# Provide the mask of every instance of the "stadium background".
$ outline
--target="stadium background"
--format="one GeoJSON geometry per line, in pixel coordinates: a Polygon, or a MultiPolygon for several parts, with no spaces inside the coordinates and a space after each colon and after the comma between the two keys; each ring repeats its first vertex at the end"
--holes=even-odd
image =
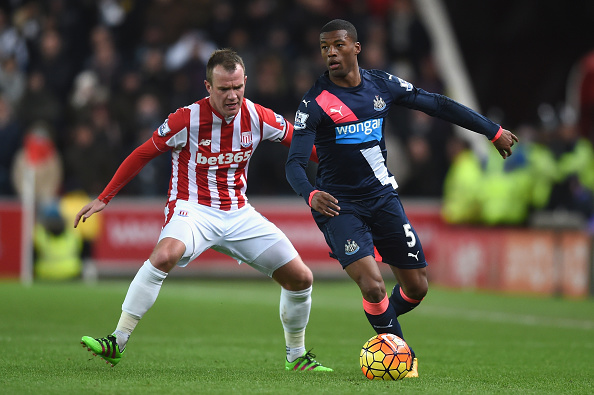
{"type": "MultiPolygon", "coordinates": [[[[520,135],[524,142],[540,142],[555,158],[572,151],[578,138],[592,139],[591,116],[579,106],[580,78],[586,75],[579,63],[594,49],[594,44],[587,34],[594,7],[590,2],[565,2],[561,8],[556,1],[427,1],[395,0],[275,1],[263,0],[239,1],[184,0],[124,1],[4,1],[0,14],[0,138],[0,191],[4,210],[11,211],[22,190],[24,158],[44,164],[37,197],[38,219],[56,202],[79,193],[92,198],[102,190],[123,158],[152,132],[169,113],[204,96],[204,63],[213,49],[230,46],[238,50],[246,62],[248,78],[246,96],[285,115],[290,121],[302,95],[324,68],[318,52],[319,28],[332,18],[345,18],[357,25],[363,49],[360,59],[361,67],[385,69],[429,91],[444,93],[458,99],[434,56],[435,47],[430,30],[415,6],[443,4],[477,102],[476,109],[520,135]]],[[[459,139],[451,125],[412,112],[396,111],[390,121],[391,169],[397,176],[401,194],[413,213],[430,218],[449,235],[453,231],[442,222],[439,210],[443,196],[444,181],[453,158],[448,150],[450,141],[459,139]]],[[[593,193],[584,182],[576,190],[574,174],[555,180],[553,192],[537,206],[526,203],[527,209],[518,217],[478,223],[486,241],[502,232],[529,232],[535,217],[556,228],[570,228],[579,235],[581,256],[588,245],[593,226],[593,193]]],[[[285,147],[264,143],[251,163],[249,195],[255,200],[277,198],[296,210],[302,210],[284,177],[285,147]]],[[[167,189],[169,159],[164,155],[148,165],[119,195],[158,208],[167,189]]],[[[592,258],[590,250],[580,261],[580,274],[587,278],[579,294],[587,293],[592,258]]],[[[551,232],[545,235],[550,251],[567,251],[551,232]]],[[[475,285],[489,284],[489,267],[476,271],[475,285]]],[[[15,235],[6,230],[6,219],[0,224],[5,252],[15,235]]],[[[544,292],[559,292],[563,286],[551,283],[544,292]]],[[[564,260],[547,263],[554,274],[564,260]]],[[[592,99],[591,86],[582,97],[592,99]]],[[[2,255],[2,267],[8,265],[6,253],[2,255]]],[[[86,254],[93,255],[93,239],[86,254]]],[[[453,285],[468,285],[457,278],[453,285]]],[[[488,256],[482,244],[477,249],[488,256]]],[[[528,261],[539,258],[528,254],[528,261]]]]}

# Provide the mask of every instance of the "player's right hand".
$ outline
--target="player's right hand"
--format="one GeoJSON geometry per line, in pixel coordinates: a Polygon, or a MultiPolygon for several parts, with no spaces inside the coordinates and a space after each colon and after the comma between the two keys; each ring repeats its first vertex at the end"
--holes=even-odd
{"type": "Polygon", "coordinates": [[[91,202],[85,205],[76,215],[74,222],[74,228],[76,228],[80,221],[82,216],[82,222],[84,222],[92,215],[97,212],[99,212],[105,208],[106,204],[99,200],[100,199],[96,199],[91,202]]]}
{"type": "Polygon", "coordinates": [[[311,200],[311,207],[320,213],[324,215],[329,217],[333,217],[339,215],[340,208],[338,205],[338,200],[328,193],[323,191],[317,191],[313,196],[311,200]]]}
{"type": "Polygon", "coordinates": [[[508,130],[502,128],[502,133],[500,137],[496,140],[493,143],[496,148],[504,160],[512,154],[512,148],[515,142],[519,141],[517,136],[512,133],[508,130]]]}

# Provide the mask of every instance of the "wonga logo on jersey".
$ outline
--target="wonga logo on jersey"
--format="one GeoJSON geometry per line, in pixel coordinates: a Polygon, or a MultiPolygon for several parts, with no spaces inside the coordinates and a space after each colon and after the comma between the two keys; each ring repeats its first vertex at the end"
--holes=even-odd
{"type": "Polygon", "coordinates": [[[233,152],[221,153],[206,153],[196,152],[196,163],[198,166],[200,165],[230,167],[234,164],[239,164],[248,160],[251,157],[252,151],[251,149],[246,151],[233,152]]]}
{"type": "Polygon", "coordinates": [[[356,144],[374,140],[381,141],[383,119],[371,119],[366,121],[345,125],[335,127],[336,137],[336,144],[356,144]]]}

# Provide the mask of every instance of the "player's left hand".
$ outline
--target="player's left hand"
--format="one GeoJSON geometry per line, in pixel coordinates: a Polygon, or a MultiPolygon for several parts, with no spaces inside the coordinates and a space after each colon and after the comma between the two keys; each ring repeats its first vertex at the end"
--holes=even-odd
{"type": "Polygon", "coordinates": [[[512,154],[512,148],[515,142],[519,141],[517,137],[512,133],[508,130],[502,128],[502,132],[499,138],[493,142],[493,144],[503,158],[505,159],[512,154]]]}

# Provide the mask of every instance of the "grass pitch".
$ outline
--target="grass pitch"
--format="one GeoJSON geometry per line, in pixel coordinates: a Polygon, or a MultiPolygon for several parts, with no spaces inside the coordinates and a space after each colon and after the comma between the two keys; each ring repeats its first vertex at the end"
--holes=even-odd
{"type": "Polygon", "coordinates": [[[419,378],[394,382],[370,381],[364,377],[358,365],[359,348],[374,334],[363,315],[359,291],[353,282],[318,282],[314,284],[312,311],[305,346],[312,348],[320,362],[335,369],[333,373],[297,373],[284,371],[284,338],[278,314],[279,287],[271,281],[240,281],[167,279],[156,303],[136,328],[121,362],[113,369],[78,344],[82,335],[105,336],[115,328],[129,281],[102,281],[95,285],[79,283],[57,284],[36,284],[30,288],[8,282],[0,282],[0,392],[7,394],[290,394],[379,394],[396,392],[426,394],[468,393],[521,394],[594,394],[594,302],[455,291],[433,287],[419,308],[401,318],[407,341],[413,346],[419,358],[419,378]]]}

